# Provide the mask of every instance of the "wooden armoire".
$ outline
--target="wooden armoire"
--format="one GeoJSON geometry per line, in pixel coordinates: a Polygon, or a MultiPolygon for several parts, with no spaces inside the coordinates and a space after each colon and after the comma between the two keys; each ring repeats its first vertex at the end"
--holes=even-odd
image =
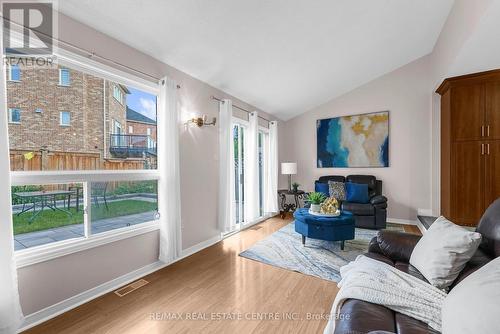
{"type": "Polygon", "coordinates": [[[441,214],[458,224],[464,225],[475,226],[485,210],[496,198],[500,197],[500,70],[490,71],[445,79],[437,91],[441,96],[441,214]]]}

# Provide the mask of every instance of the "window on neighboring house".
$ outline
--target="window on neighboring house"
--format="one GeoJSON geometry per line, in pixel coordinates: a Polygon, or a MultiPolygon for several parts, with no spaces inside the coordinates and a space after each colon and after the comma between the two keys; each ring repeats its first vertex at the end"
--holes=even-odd
{"type": "Polygon", "coordinates": [[[113,88],[113,96],[116,100],[122,104],[123,104],[123,93],[121,89],[120,89],[118,85],[114,85],[113,88]]]}
{"type": "Polygon", "coordinates": [[[60,69],[59,70],[59,85],[62,86],[70,86],[70,70],[66,68],[62,68],[60,69]]]}
{"type": "Polygon", "coordinates": [[[150,136],[151,136],[152,130],[151,132],[151,128],[147,128],[147,135],[150,136]]]}
{"type": "MultiPolygon", "coordinates": [[[[17,99],[21,95],[27,112],[24,121],[28,126],[8,126],[9,142],[13,236],[16,252],[16,257],[23,265],[59,256],[67,252],[72,252],[158,229],[158,198],[162,196],[162,191],[158,189],[158,183],[163,176],[157,168],[157,160],[162,153],[151,150],[144,139],[131,142],[124,136],[126,113],[125,108],[112,108],[110,99],[105,98],[106,87],[125,87],[138,96],[150,100],[156,106],[159,86],[116,70],[105,69],[92,60],[79,60],[73,68],[71,57],[67,56],[64,68],[51,68],[41,71],[34,67],[23,69],[23,74],[38,84],[32,85],[28,95],[21,85],[6,85],[7,106],[19,106],[17,99]],[[61,89],[47,81],[47,70],[52,78],[59,76],[61,86],[71,84],[70,76],[81,79],[82,85],[73,85],[71,89],[61,89]],[[111,145],[116,134],[118,147],[111,145]],[[42,123],[42,118],[52,121],[42,123]]],[[[21,123],[21,108],[9,108],[8,119],[10,123],[21,123]]],[[[7,75],[2,80],[10,79],[7,75]]]]}
{"type": "Polygon", "coordinates": [[[11,81],[20,81],[20,77],[21,73],[19,65],[15,64],[11,65],[10,65],[8,73],[8,80],[11,81]]]}
{"type": "Polygon", "coordinates": [[[17,108],[9,108],[9,123],[20,123],[21,121],[21,110],[17,108]]]}
{"type": "Polygon", "coordinates": [[[63,126],[70,126],[71,119],[71,115],[69,111],[61,111],[60,114],[60,125],[63,126]]]}
{"type": "Polygon", "coordinates": [[[129,133],[132,134],[133,134],[133,126],[129,126],[129,133]]]}

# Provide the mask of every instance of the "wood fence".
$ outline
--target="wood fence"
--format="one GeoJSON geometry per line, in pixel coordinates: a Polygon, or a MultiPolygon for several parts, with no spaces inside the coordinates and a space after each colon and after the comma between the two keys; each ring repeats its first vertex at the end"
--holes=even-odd
{"type": "Polygon", "coordinates": [[[12,171],[43,171],[66,170],[132,170],[145,168],[144,160],[140,159],[135,160],[115,159],[102,159],[99,153],[84,153],[52,152],[48,153],[42,152],[32,152],[28,151],[10,150],[10,163],[12,171]]]}

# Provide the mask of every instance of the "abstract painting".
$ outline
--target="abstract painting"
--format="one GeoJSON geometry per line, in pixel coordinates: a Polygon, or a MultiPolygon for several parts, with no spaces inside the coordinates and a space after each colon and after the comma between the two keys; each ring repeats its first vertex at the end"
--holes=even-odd
{"type": "Polygon", "coordinates": [[[371,113],[317,120],[317,168],[340,167],[389,167],[389,111],[371,113]]]}

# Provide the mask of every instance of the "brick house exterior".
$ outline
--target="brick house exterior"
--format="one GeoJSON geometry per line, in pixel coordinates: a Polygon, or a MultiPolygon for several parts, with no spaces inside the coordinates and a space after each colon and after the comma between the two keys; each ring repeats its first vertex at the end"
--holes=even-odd
{"type": "Polygon", "coordinates": [[[127,108],[126,112],[127,118],[126,122],[127,126],[127,133],[137,135],[149,135],[153,141],[157,142],[157,134],[156,121],[153,120],[129,108],[127,108]],[[149,128],[149,133],[147,132],[149,128]]]}
{"type": "MultiPolygon", "coordinates": [[[[43,67],[32,67],[19,63],[17,76],[12,76],[11,67],[7,66],[7,96],[9,124],[9,144],[12,158],[13,152],[32,152],[40,155],[42,160],[46,154],[72,156],[85,154],[95,156],[101,163],[91,163],[97,168],[103,168],[106,161],[118,158],[110,152],[111,140],[110,135],[118,133],[124,135],[128,132],[126,98],[130,93],[126,86],[75,70],[55,65],[51,68],[43,67]],[[15,111],[15,117],[11,115],[15,111]]],[[[132,160],[127,156],[119,156],[119,160],[132,160]]],[[[133,160],[142,160],[136,156],[133,160]]],[[[156,124],[154,137],[156,141],[156,124]]],[[[120,139],[119,144],[125,141],[120,139]]],[[[65,169],[69,167],[56,168],[65,169]]]]}
{"type": "Polygon", "coordinates": [[[103,119],[103,86],[104,80],[78,71],[70,71],[71,86],[63,86],[59,84],[59,69],[35,68],[24,69],[21,65],[21,77],[19,81],[7,81],[7,101],[9,109],[20,109],[20,123],[9,122],[9,132],[10,148],[16,150],[38,150],[45,148],[50,151],[69,152],[102,153],[104,144],[103,119]],[[70,126],[61,125],[61,112],[70,112],[70,126]]]}

